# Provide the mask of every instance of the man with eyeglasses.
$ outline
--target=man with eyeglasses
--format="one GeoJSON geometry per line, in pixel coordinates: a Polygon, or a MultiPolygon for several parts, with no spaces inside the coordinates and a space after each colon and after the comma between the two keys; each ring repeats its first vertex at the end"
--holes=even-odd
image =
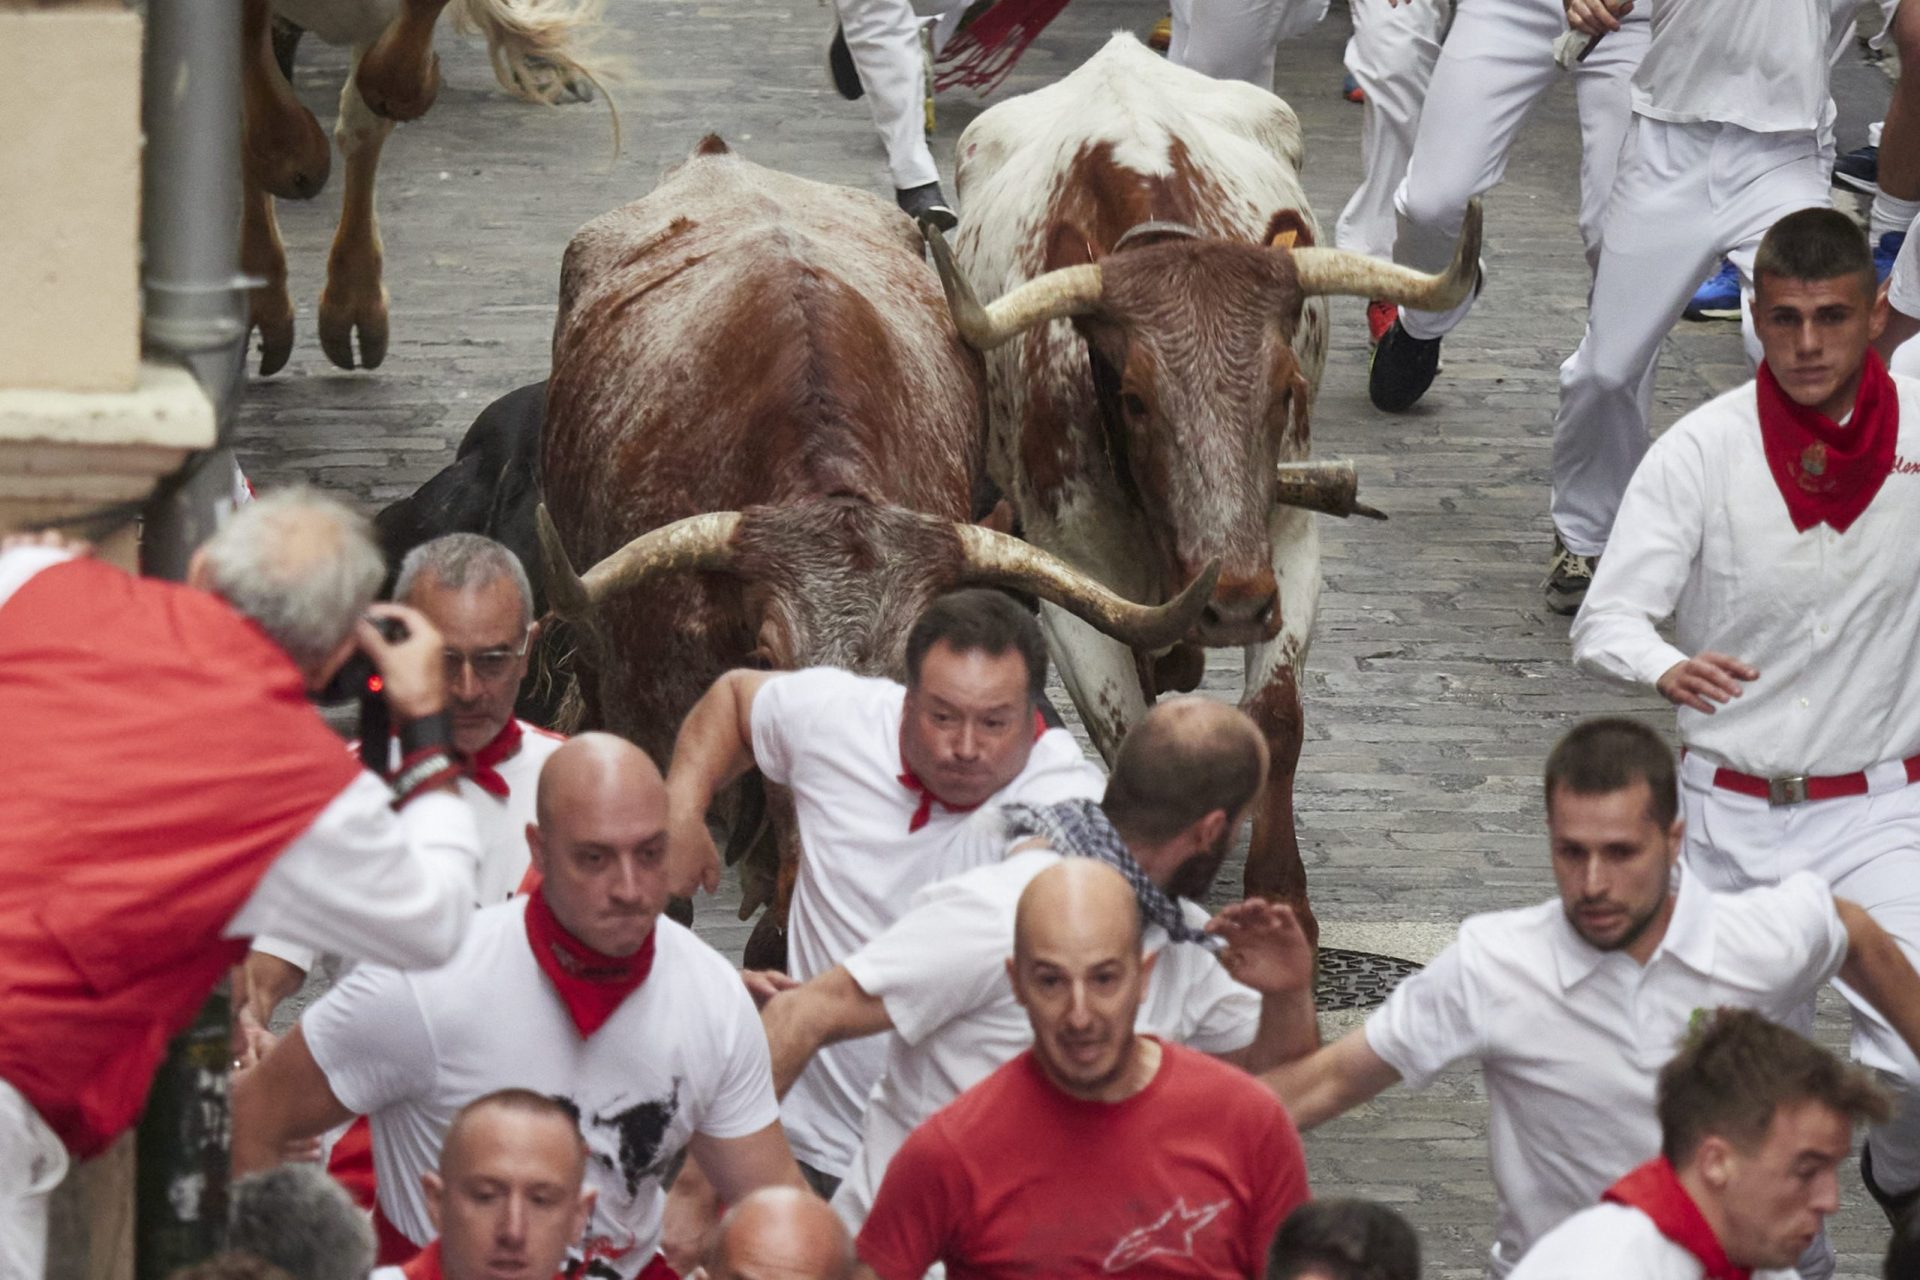
{"type": "MultiPolygon", "coordinates": [[[[419,545],[402,560],[393,598],[423,613],[437,628],[445,645],[446,697],[453,750],[463,769],[455,787],[472,812],[481,838],[482,857],[478,875],[478,906],[503,901],[519,889],[530,865],[526,831],[533,818],[534,791],[540,769],[565,738],[514,717],[515,702],[538,631],[527,574],[517,556],[504,545],[480,535],[456,532],[419,545]]],[[[246,1012],[263,1029],[279,1002],[299,989],[316,958],[312,950],[274,938],[257,938],[246,966],[246,1012]]]]}

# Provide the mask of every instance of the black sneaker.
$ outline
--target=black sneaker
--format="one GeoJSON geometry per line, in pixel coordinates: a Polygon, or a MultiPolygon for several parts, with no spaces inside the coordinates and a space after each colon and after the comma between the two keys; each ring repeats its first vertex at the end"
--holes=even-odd
{"type": "Polygon", "coordinates": [[[1548,607],[1557,614],[1572,616],[1578,613],[1589,588],[1600,557],[1579,555],[1570,551],[1556,533],[1547,576],[1542,584],[1548,607]]]}
{"type": "Polygon", "coordinates": [[[849,101],[858,100],[864,96],[865,90],[845,39],[843,27],[836,25],[828,52],[828,70],[834,87],[841,97],[849,101]]]}
{"type": "Polygon", "coordinates": [[[937,181],[910,189],[896,189],[896,200],[900,208],[918,222],[929,223],[943,232],[951,232],[958,224],[957,214],[947,201],[937,181]]]}
{"type": "Polygon", "coordinates": [[[1877,179],[1877,147],[1869,145],[1858,148],[1839,157],[1834,164],[1831,176],[1831,185],[1857,191],[1871,196],[1878,195],[1880,190],[1877,179]]]}
{"type": "Polygon", "coordinates": [[[1419,339],[1407,333],[1397,317],[1375,344],[1369,368],[1368,396],[1375,407],[1388,412],[1403,412],[1417,403],[1434,381],[1440,362],[1441,339],[1419,339]]]}

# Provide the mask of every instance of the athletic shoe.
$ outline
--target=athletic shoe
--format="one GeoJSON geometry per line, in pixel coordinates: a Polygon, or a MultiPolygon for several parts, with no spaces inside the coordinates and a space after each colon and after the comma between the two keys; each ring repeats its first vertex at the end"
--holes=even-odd
{"type": "Polygon", "coordinates": [[[1834,164],[1831,176],[1831,185],[1846,188],[1872,196],[1880,193],[1877,178],[1877,147],[1869,145],[1858,148],[1839,157],[1834,164]]]}
{"type": "Polygon", "coordinates": [[[1432,384],[1439,368],[1441,339],[1418,339],[1406,332],[1400,319],[1396,317],[1375,344],[1369,367],[1369,397],[1375,407],[1388,412],[1402,412],[1412,407],[1432,384]]]}
{"type": "Polygon", "coordinates": [[[1392,302],[1380,299],[1372,299],[1367,304],[1365,313],[1369,332],[1370,346],[1377,346],[1383,336],[1398,318],[1398,306],[1392,302]]]}
{"type": "Polygon", "coordinates": [[[1554,612],[1566,616],[1576,615],[1585,599],[1600,557],[1579,555],[1570,551],[1556,533],[1546,579],[1542,583],[1548,607],[1554,612]]]}
{"type": "Polygon", "coordinates": [[[1347,102],[1358,104],[1365,103],[1365,93],[1354,75],[1349,72],[1344,75],[1342,86],[1342,95],[1347,102]]]}
{"type": "Polygon", "coordinates": [[[865,90],[845,39],[843,28],[837,25],[828,49],[828,69],[833,86],[843,98],[850,101],[857,100],[864,96],[865,90]]]}
{"type": "Polygon", "coordinates": [[[1888,279],[1907,235],[1906,231],[1890,231],[1882,235],[1873,250],[1873,259],[1877,281],[1883,283],[1888,279]]]}
{"type": "Polygon", "coordinates": [[[1170,13],[1156,22],[1150,30],[1146,41],[1149,48],[1164,53],[1169,49],[1171,41],[1171,27],[1172,19],[1170,13]]]}
{"type": "Polygon", "coordinates": [[[1690,320],[1738,319],[1741,315],[1742,299],[1741,283],[1738,271],[1728,259],[1722,259],[1719,269],[1697,289],[1683,311],[1683,318],[1690,320]]]}
{"type": "Polygon", "coordinates": [[[959,217],[947,201],[937,181],[910,189],[896,189],[896,198],[898,206],[916,221],[930,223],[943,232],[951,232],[957,225],[959,217]]]}

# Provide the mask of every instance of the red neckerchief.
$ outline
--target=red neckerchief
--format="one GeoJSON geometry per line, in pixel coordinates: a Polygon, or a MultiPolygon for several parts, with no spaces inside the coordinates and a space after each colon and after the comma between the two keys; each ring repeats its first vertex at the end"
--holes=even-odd
{"type": "Polygon", "coordinates": [[[1797,531],[1803,532],[1820,521],[1843,533],[1871,502],[1893,467],[1899,424],[1898,394],[1878,353],[1867,351],[1849,425],[1842,427],[1815,409],[1797,404],[1785,393],[1764,361],[1755,375],[1759,423],[1767,462],[1797,531]]]}
{"type": "Polygon", "coordinates": [[[402,1275],[408,1280],[443,1280],[440,1255],[441,1251],[440,1241],[436,1239],[401,1267],[402,1275]]]}
{"type": "MultiPolygon", "coordinates": [[[[966,813],[977,809],[979,805],[956,805],[934,793],[905,761],[904,752],[902,748],[902,772],[896,777],[900,783],[920,798],[909,823],[909,834],[915,833],[927,825],[931,817],[932,807],[936,802],[951,813],[966,813]]],[[[1034,740],[1037,741],[1046,731],[1047,725],[1037,709],[1034,713],[1034,740]]]]}
{"type": "Polygon", "coordinates": [[[631,957],[610,957],[593,950],[568,933],[553,914],[542,891],[530,893],[525,914],[527,934],[535,960],[550,981],[582,1038],[592,1036],[612,1015],[622,1002],[645,981],[655,956],[655,933],[650,933],[641,948],[631,957]]]}
{"type": "Polygon", "coordinates": [[[1751,1271],[1735,1266],[1728,1258],[1717,1236],[1665,1157],[1660,1155],[1633,1170],[1603,1192],[1602,1200],[1628,1206],[1645,1214],[1665,1238],[1687,1250],[1702,1264],[1706,1280],[1750,1280],[1751,1271]]]}
{"type": "Polygon", "coordinates": [[[515,755],[520,748],[523,734],[518,718],[510,716],[498,734],[464,761],[465,774],[482,790],[499,799],[506,799],[510,793],[508,783],[495,767],[515,755]]]}

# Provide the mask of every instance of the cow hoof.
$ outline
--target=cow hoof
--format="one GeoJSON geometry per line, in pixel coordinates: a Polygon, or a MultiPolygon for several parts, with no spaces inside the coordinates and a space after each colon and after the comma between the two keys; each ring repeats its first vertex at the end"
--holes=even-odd
{"type": "Polygon", "coordinates": [[[511,60],[508,78],[504,86],[513,96],[542,105],[555,105],[567,102],[591,103],[595,96],[593,83],[583,75],[571,73],[540,55],[528,55],[523,58],[511,60]]]}
{"type": "Polygon", "coordinates": [[[330,288],[322,293],[318,314],[318,330],[323,351],[335,366],[350,370],[356,367],[354,338],[357,331],[359,366],[369,370],[379,367],[386,355],[388,340],[387,293],[383,286],[372,299],[339,298],[330,288]]]}
{"type": "Polygon", "coordinates": [[[376,115],[399,122],[411,121],[425,115],[434,103],[440,84],[439,61],[437,54],[431,54],[423,74],[416,68],[401,66],[389,69],[384,62],[375,62],[380,51],[377,45],[362,61],[355,81],[362,98],[376,115]]]}
{"type": "Polygon", "coordinates": [[[271,376],[284,368],[289,358],[293,342],[294,326],[291,304],[284,293],[267,288],[253,291],[250,303],[250,328],[258,331],[260,339],[259,376],[271,376]]]}

